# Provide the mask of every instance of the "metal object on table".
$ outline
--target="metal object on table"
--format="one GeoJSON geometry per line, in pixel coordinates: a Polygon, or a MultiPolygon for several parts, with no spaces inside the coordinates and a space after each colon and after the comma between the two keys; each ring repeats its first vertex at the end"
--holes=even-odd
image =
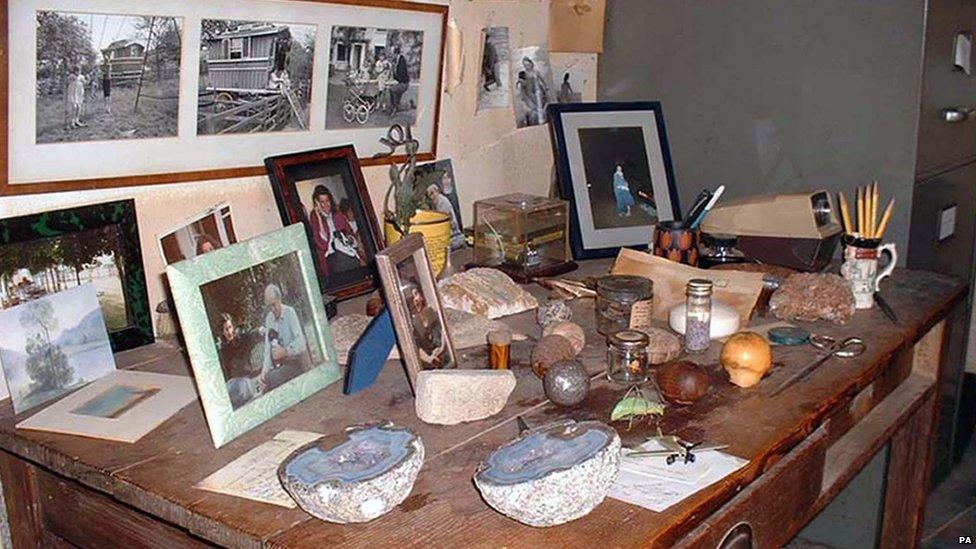
{"type": "Polygon", "coordinates": [[[711,445],[703,446],[701,441],[695,443],[691,443],[673,435],[661,436],[648,437],[648,441],[653,440],[664,448],[661,450],[649,450],[645,451],[639,450],[629,452],[624,455],[631,457],[665,457],[667,465],[673,465],[679,458],[686,464],[696,462],[696,454],[711,451],[716,451],[728,448],[729,445],[711,445]]]}
{"type": "Polygon", "coordinates": [[[941,118],[948,123],[955,123],[964,122],[972,115],[976,112],[976,109],[963,107],[950,107],[941,110],[940,114],[941,118]]]}
{"type": "Polygon", "coordinates": [[[853,358],[864,353],[866,346],[862,339],[858,337],[851,337],[838,341],[830,336],[812,335],[809,343],[814,347],[827,353],[804,366],[784,381],[771,392],[769,396],[775,396],[787,388],[809,376],[817,367],[833,357],[844,358],[853,358]]]}
{"type": "Polygon", "coordinates": [[[878,291],[873,294],[873,299],[883,313],[892,323],[897,324],[899,323],[899,319],[894,311],[878,291]]]}

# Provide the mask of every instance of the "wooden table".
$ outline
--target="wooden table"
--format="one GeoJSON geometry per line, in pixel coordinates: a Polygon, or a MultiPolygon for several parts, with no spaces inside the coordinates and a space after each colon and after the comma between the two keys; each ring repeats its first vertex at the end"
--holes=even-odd
{"type": "MultiPolygon", "coordinates": [[[[729,452],[751,460],[742,470],[660,514],[609,498],[588,516],[565,525],[544,529],[526,527],[491,510],[481,499],[470,478],[488,452],[517,435],[516,415],[532,425],[563,417],[608,419],[610,409],[623,390],[602,380],[604,340],[593,332],[592,300],[574,303],[576,317],[588,330],[588,344],[581,357],[595,377],[592,392],[583,403],[568,410],[545,401],[540,384],[526,365],[531,343],[518,344],[513,351],[519,383],[503,411],[490,419],[451,427],[427,425],[417,420],[407,379],[398,363],[388,364],[375,386],[354,396],[343,396],[337,383],[218,450],[213,448],[199,403],[191,404],[135,445],[15,429],[10,402],[0,403],[0,466],[15,547],[76,545],[91,547],[174,547],[212,544],[240,547],[407,546],[612,547],[625,546],[715,546],[735,524],[749,523],[756,546],[773,547],[786,542],[848,483],[878,450],[891,441],[881,546],[904,546],[917,539],[926,492],[945,315],[963,299],[965,286],[942,276],[901,270],[885,282],[884,293],[902,321],[894,326],[876,309],[857,313],[848,325],[809,324],[815,332],[837,336],[859,335],[867,342],[867,352],[857,359],[827,361],[810,379],[774,397],[766,396],[774,384],[810,358],[811,348],[775,348],[773,374],[754,389],[745,390],[729,385],[716,361],[718,344],[699,361],[712,371],[713,390],[694,406],[669,410],[663,427],[688,439],[730,444],[729,452]],[[412,428],[424,439],[428,456],[410,497],[391,513],[365,525],[334,525],[311,518],[307,513],[195,489],[194,484],[285,428],[330,433],[350,424],[387,419],[412,428]]],[[[172,345],[158,344],[118,355],[119,365],[140,370],[176,373],[187,370],[182,352],[172,345]]],[[[516,328],[538,336],[532,312],[506,320],[516,328]]],[[[647,435],[647,428],[616,425],[627,445],[647,435]]],[[[587,262],[578,274],[606,272],[607,261],[587,262]]],[[[461,353],[464,363],[485,361],[483,349],[461,353]]]]}

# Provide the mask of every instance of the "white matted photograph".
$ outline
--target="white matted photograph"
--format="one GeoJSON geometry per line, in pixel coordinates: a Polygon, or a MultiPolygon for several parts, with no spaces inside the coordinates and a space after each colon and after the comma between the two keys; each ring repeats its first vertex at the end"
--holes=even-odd
{"type": "Polygon", "coordinates": [[[229,204],[224,203],[203,211],[193,216],[181,224],[166,231],[158,237],[161,252],[166,265],[201,255],[208,252],[228,246],[237,242],[231,211],[229,204]]]}
{"type": "Polygon", "coordinates": [[[388,127],[394,124],[414,125],[420,102],[419,92],[424,41],[424,33],[416,30],[364,27],[336,26],[332,28],[329,73],[329,88],[325,128],[388,127]]]}
{"type": "Polygon", "coordinates": [[[511,53],[509,39],[509,27],[487,27],[482,30],[482,46],[481,67],[478,86],[478,110],[493,108],[504,108],[509,106],[511,97],[510,78],[510,59],[511,53]]]}
{"type": "Polygon", "coordinates": [[[115,371],[116,367],[101,309],[97,299],[95,285],[84,284],[73,288],[0,311],[0,332],[3,336],[0,346],[0,360],[15,413],[20,413],[45,403],[83,385],[115,371]]]}
{"type": "Polygon", "coordinates": [[[197,398],[192,379],[188,377],[137,371],[117,370],[47,407],[16,425],[17,428],[61,433],[131,443],[136,442],[197,398]]]}
{"type": "Polygon", "coordinates": [[[152,138],[176,136],[178,121],[182,18],[139,15],[38,11],[36,15],[36,144],[48,143],[152,138]]]}
{"type": "Polygon", "coordinates": [[[546,107],[549,103],[557,101],[554,94],[548,51],[544,47],[535,46],[518,49],[513,52],[511,65],[512,83],[512,90],[514,98],[514,110],[516,118],[516,127],[521,128],[545,124],[547,120],[546,107]]]}
{"type": "Polygon", "coordinates": [[[308,130],[316,36],[316,26],[276,22],[206,19],[201,22],[197,132],[202,135],[308,130]]]}

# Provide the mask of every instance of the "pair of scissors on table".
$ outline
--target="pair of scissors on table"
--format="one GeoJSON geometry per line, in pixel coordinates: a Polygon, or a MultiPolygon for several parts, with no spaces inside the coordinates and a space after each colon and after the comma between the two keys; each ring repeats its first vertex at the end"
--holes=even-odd
{"type": "Polygon", "coordinates": [[[771,392],[769,396],[774,396],[795,383],[806,378],[820,365],[833,357],[844,358],[853,358],[864,353],[866,346],[862,339],[858,337],[849,337],[840,341],[828,336],[810,335],[810,344],[817,349],[826,353],[800,369],[785,380],[771,392]]]}

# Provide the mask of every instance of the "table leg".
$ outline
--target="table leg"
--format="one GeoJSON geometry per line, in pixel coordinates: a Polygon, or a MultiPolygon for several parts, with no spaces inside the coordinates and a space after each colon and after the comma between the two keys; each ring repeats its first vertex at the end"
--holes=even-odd
{"type": "Polygon", "coordinates": [[[41,519],[35,471],[31,465],[5,451],[0,451],[0,477],[2,481],[12,542],[14,549],[41,548],[43,541],[43,528],[41,519]]]}

